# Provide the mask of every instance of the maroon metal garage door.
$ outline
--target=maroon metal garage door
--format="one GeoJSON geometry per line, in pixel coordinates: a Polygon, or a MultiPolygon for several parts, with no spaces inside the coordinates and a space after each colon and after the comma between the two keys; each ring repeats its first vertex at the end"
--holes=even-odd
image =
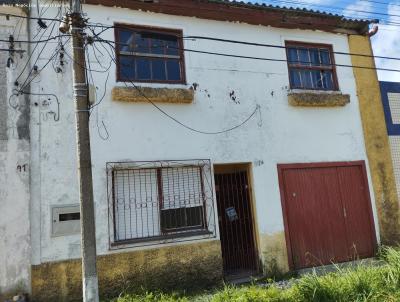
{"type": "Polygon", "coordinates": [[[281,194],[285,226],[285,231],[288,249],[289,263],[292,269],[296,269],[348,261],[360,258],[370,257],[374,255],[376,244],[376,240],[367,180],[364,162],[298,164],[278,165],[281,194]]]}

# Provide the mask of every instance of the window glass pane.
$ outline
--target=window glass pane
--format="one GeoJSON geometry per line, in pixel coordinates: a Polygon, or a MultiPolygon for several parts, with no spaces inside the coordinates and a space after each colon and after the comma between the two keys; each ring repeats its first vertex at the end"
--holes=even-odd
{"type": "Polygon", "coordinates": [[[321,71],[317,70],[312,70],[314,71],[310,71],[313,85],[313,88],[320,89],[324,88],[323,82],[321,78],[321,71]]]}
{"type": "Polygon", "coordinates": [[[150,38],[144,33],[136,33],[135,38],[135,52],[144,53],[149,53],[150,51],[149,47],[150,45],[150,38]]]}
{"type": "Polygon", "coordinates": [[[320,60],[319,53],[318,49],[314,48],[311,48],[310,51],[310,57],[312,65],[317,66],[321,65],[320,64],[320,60]]]}
{"type": "Polygon", "coordinates": [[[182,208],[170,209],[161,209],[161,228],[164,232],[171,231],[181,228],[183,229],[196,227],[198,228],[202,227],[203,221],[203,215],[202,206],[195,207],[182,208]]]}
{"type": "Polygon", "coordinates": [[[297,53],[297,49],[295,48],[289,48],[288,51],[288,63],[297,63],[298,61],[297,53]]]}
{"type": "Polygon", "coordinates": [[[171,37],[170,39],[166,40],[165,39],[166,47],[166,54],[171,55],[179,55],[179,48],[178,41],[176,37],[171,37]]]}
{"type": "Polygon", "coordinates": [[[179,208],[175,209],[165,209],[161,210],[161,229],[164,231],[173,230],[179,228],[185,227],[186,226],[185,219],[185,209],[183,208],[179,208]]]}
{"type": "Polygon", "coordinates": [[[322,73],[323,83],[323,87],[328,90],[334,90],[333,75],[331,71],[323,71],[322,73]]]}
{"type": "Polygon", "coordinates": [[[186,208],[186,212],[187,224],[189,226],[201,226],[203,223],[203,207],[201,206],[197,207],[192,207],[186,208]]]}
{"type": "Polygon", "coordinates": [[[167,66],[168,80],[175,81],[175,80],[177,81],[181,79],[180,70],[180,64],[178,60],[168,60],[167,62],[167,66]]]}
{"type": "Polygon", "coordinates": [[[119,33],[119,39],[120,51],[133,51],[134,45],[134,32],[127,30],[119,30],[118,35],[119,33]]]}
{"type": "Polygon", "coordinates": [[[157,37],[154,37],[151,41],[151,53],[156,54],[164,54],[164,40],[161,39],[157,37]]]}
{"type": "Polygon", "coordinates": [[[302,65],[309,65],[310,62],[309,53],[308,49],[304,48],[300,48],[298,49],[299,59],[299,64],[302,65]]]}
{"type": "Polygon", "coordinates": [[[300,73],[302,84],[302,88],[311,89],[313,88],[311,74],[312,73],[308,70],[301,70],[300,73]]]}
{"type": "Polygon", "coordinates": [[[159,60],[152,60],[152,68],[153,80],[166,80],[166,74],[165,65],[165,61],[161,59],[159,60]]]}
{"type": "Polygon", "coordinates": [[[321,61],[323,65],[329,65],[331,64],[330,55],[328,50],[321,49],[320,51],[321,61]]]}
{"type": "Polygon", "coordinates": [[[290,75],[291,87],[294,88],[301,88],[301,80],[299,71],[295,69],[291,69],[290,71],[290,75]]]}
{"type": "Polygon", "coordinates": [[[142,80],[146,80],[151,79],[150,60],[145,58],[137,58],[136,61],[136,71],[137,79],[142,80]]]}
{"type": "Polygon", "coordinates": [[[119,74],[120,78],[125,79],[134,79],[135,77],[135,60],[133,57],[129,56],[120,56],[119,59],[119,74]]]}

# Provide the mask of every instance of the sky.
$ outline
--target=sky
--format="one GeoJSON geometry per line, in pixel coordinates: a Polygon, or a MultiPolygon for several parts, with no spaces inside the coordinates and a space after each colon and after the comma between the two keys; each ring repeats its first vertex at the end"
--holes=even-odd
{"type": "MultiPolygon", "coordinates": [[[[400,0],[309,0],[250,0],[249,2],[265,3],[270,4],[289,7],[305,7],[311,9],[329,12],[339,14],[349,18],[366,19],[379,19],[379,29],[377,34],[371,38],[374,54],[376,56],[383,56],[400,58],[400,0]]],[[[400,60],[377,59],[376,64],[377,68],[387,68],[400,70],[400,60]]],[[[378,76],[380,81],[396,81],[400,82],[400,72],[387,72],[378,70],[378,76]]]]}

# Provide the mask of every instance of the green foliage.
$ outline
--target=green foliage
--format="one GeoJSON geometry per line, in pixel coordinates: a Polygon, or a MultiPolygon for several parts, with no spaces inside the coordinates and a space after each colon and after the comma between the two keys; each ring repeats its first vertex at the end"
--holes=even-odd
{"type": "Polygon", "coordinates": [[[162,302],[187,302],[191,301],[200,302],[321,302],[393,302],[400,301],[400,250],[392,248],[382,248],[380,252],[380,258],[383,264],[379,266],[370,266],[360,265],[356,268],[340,269],[338,266],[336,271],[323,276],[318,276],[315,274],[310,274],[296,280],[290,288],[286,289],[280,289],[273,285],[269,286],[254,285],[238,287],[230,286],[226,286],[222,289],[216,291],[212,294],[193,297],[175,294],[159,294],[147,293],[140,295],[127,295],[114,300],[114,302],[153,302],[157,301],[162,302]]]}

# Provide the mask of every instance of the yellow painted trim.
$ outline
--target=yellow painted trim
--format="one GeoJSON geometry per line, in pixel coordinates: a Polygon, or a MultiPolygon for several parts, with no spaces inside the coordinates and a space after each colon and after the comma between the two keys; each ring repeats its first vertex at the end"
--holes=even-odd
{"type": "Polygon", "coordinates": [[[254,189],[254,184],[253,167],[252,163],[248,163],[234,163],[214,164],[213,168],[214,170],[214,174],[234,173],[237,172],[246,171],[248,176],[248,185],[250,190],[249,194],[250,200],[250,207],[253,220],[252,219],[253,235],[254,244],[257,254],[257,271],[265,273],[265,269],[262,265],[263,252],[261,247],[260,236],[258,225],[257,216],[258,218],[257,212],[256,201],[254,189]]]}
{"type": "MultiPolygon", "coordinates": [[[[399,206],[390,148],[385,121],[380,89],[376,71],[372,69],[353,68],[354,75],[357,87],[357,91],[364,135],[366,149],[372,180],[378,216],[381,240],[381,243],[387,245],[397,245],[400,241],[399,206]]],[[[348,39],[349,43],[350,53],[373,55],[372,49],[369,37],[358,35],[349,35],[348,39]]],[[[352,55],[351,59],[353,66],[358,66],[375,67],[373,59],[369,57],[356,56],[352,55]]]]}

